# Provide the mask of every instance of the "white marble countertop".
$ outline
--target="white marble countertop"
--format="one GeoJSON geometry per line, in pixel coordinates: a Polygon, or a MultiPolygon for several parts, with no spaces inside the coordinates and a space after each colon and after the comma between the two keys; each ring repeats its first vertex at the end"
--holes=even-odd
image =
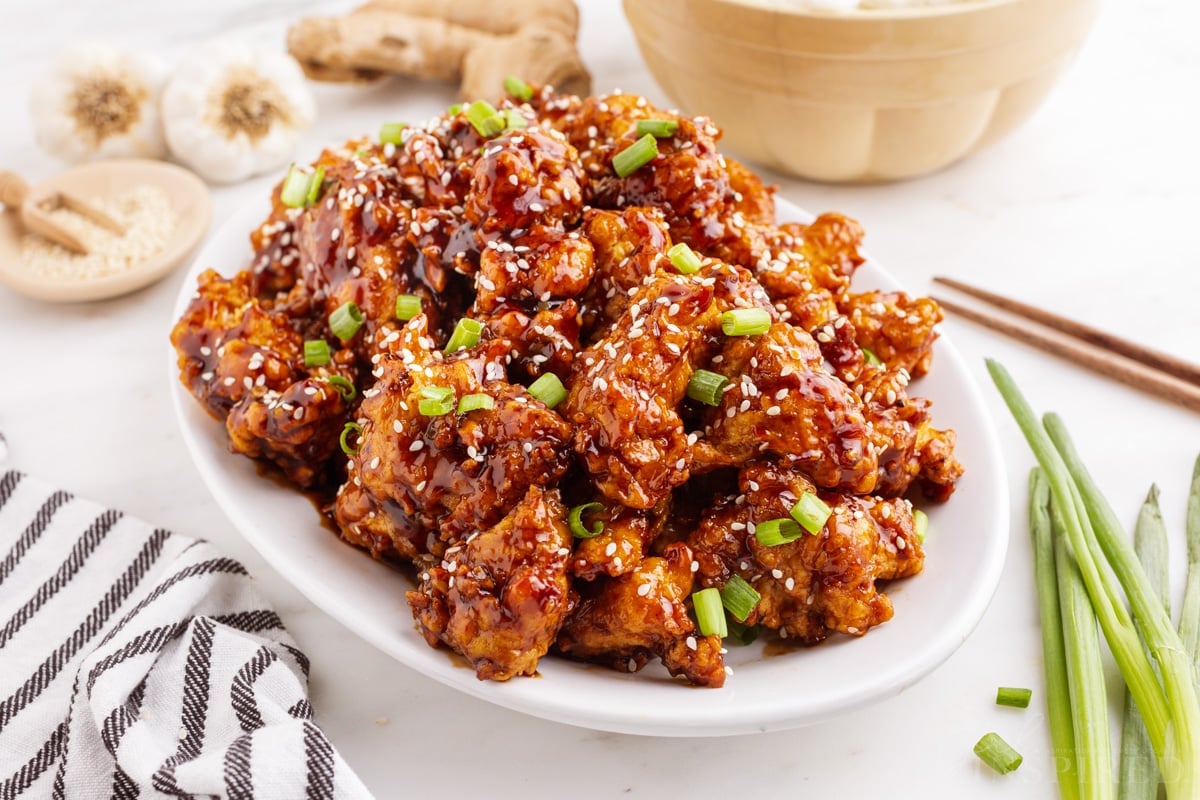
{"type": "MultiPolygon", "coordinates": [[[[0,290],[0,430],[8,437],[8,464],[187,535],[206,537],[247,564],[313,662],[312,691],[319,722],[377,796],[593,797],[716,796],[752,792],[755,796],[1054,797],[1046,723],[1038,701],[1024,713],[992,706],[997,685],[1043,686],[1030,552],[1024,520],[1024,480],[1032,459],[993,391],[986,390],[1002,439],[1012,487],[1013,537],[1000,589],[977,631],[949,661],[902,695],[830,722],[795,731],[722,739],[657,739],[600,733],[534,719],[460,695],[376,652],[308,602],[241,538],[204,488],[186,453],[168,397],[164,344],[183,271],[133,296],[95,304],[52,307],[0,290]],[[976,761],[970,747],[986,730],[999,730],[1027,756],[1019,772],[999,778],[976,761]]],[[[938,175],[898,185],[828,187],[776,177],[782,196],[815,211],[837,208],[863,221],[871,252],[911,288],[927,292],[932,274],[953,274],[1193,359],[1199,338],[1200,250],[1193,239],[1200,210],[1200,53],[1194,44],[1200,9],[1174,0],[1107,4],[1083,52],[1043,109],[1010,139],[938,175]]],[[[1119,513],[1131,522],[1150,481],[1159,482],[1172,535],[1176,589],[1181,585],[1183,504],[1192,461],[1200,447],[1199,417],[953,319],[943,325],[985,385],[982,357],[997,356],[1013,371],[1038,407],[1062,412],[1119,513]]],[[[25,109],[30,78],[50,52],[89,37],[157,51],[167,58],[188,44],[218,33],[278,42],[287,23],[321,4],[298,0],[84,3],[67,0],[4,0],[0,13],[0,167],[17,166],[33,180],[50,175],[58,166],[35,147],[25,109]]],[[[423,118],[451,101],[452,87],[399,80],[369,88],[318,87],[321,120],[305,139],[300,157],[314,156],[322,144],[374,129],[381,118],[423,118]]],[[[618,87],[667,102],[643,66],[617,4],[595,0],[583,5],[582,49],[598,89],[618,87]]],[[[214,191],[215,226],[248,199],[264,197],[273,176],[214,191]]]]}

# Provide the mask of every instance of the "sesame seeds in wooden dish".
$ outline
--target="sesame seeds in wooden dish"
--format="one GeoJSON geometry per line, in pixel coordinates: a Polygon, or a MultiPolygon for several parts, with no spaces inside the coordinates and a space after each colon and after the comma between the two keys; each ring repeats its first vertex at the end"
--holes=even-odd
{"type": "Polygon", "coordinates": [[[127,230],[123,237],[89,228],[87,220],[65,220],[66,225],[76,224],[83,234],[95,236],[92,254],[81,256],[27,235],[22,228],[15,209],[0,214],[0,282],[27,296],[50,302],[81,302],[115,297],[140,289],[166,276],[192,253],[209,227],[212,201],[205,183],[189,171],[173,164],[143,159],[116,159],[80,165],[58,174],[36,186],[34,192],[70,191],[121,216],[127,230]]]}

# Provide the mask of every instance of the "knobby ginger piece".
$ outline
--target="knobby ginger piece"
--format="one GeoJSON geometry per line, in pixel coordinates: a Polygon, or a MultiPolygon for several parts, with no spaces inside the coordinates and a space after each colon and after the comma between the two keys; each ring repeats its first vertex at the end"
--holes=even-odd
{"type": "Polygon", "coordinates": [[[551,85],[562,93],[590,94],[590,77],[577,52],[578,12],[572,0],[528,0],[508,5],[489,0],[454,0],[432,3],[422,0],[372,0],[344,17],[309,17],[290,28],[287,48],[311,79],[334,82],[363,82],[392,74],[460,82],[459,97],[470,100],[495,97],[507,75],[515,75],[531,83],[551,85]]]}

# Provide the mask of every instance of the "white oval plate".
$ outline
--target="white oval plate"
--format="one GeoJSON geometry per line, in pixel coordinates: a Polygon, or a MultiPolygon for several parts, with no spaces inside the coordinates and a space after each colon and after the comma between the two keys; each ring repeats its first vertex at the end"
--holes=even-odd
{"type": "MultiPolygon", "coordinates": [[[[195,464],[222,509],[269,563],[318,606],[379,649],[427,676],[497,705],[559,722],[621,733],[672,736],[715,736],[784,729],[812,723],[896,694],[936,668],[962,644],[983,615],[999,581],[1007,547],[1009,519],[1006,475],[992,425],[978,390],[956,350],[944,336],[936,344],[933,372],[913,385],[913,393],[933,398],[935,424],[958,432],[957,454],[967,470],[949,504],[927,504],[930,527],[924,573],[887,588],[895,607],[895,618],[861,638],[835,636],[815,648],[765,656],[761,644],[729,648],[727,662],[734,670],[722,690],[690,688],[673,679],[657,663],[634,675],[551,657],[541,660],[538,679],[520,678],[503,683],[481,681],[445,651],[430,648],[416,630],[403,593],[412,586],[407,577],[343,543],[323,525],[308,498],[259,476],[251,459],[228,453],[224,427],[209,417],[179,382],[174,351],[170,352],[169,367],[175,410],[195,464]]],[[[194,262],[175,306],[177,319],[194,293],[196,275],[210,266],[228,275],[248,264],[247,233],[267,215],[266,201],[241,208],[212,238],[194,262]]],[[[895,280],[872,260],[860,268],[854,287],[899,288],[895,280]]],[[[779,217],[807,221],[812,215],[779,200],[779,217]]]]}

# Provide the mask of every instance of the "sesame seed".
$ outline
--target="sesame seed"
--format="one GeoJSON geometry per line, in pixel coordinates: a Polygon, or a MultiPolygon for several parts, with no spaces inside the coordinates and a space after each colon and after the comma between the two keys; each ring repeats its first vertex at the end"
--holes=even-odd
{"type": "Polygon", "coordinates": [[[604,551],[606,557],[611,557],[615,555],[617,547],[615,542],[609,542],[604,551]]]}
{"type": "Polygon", "coordinates": [[[783,578],[784,573],[780,569],[776,568],[771,571],[772,577],[778,580],[783,578]]]}
{"type": "Polygon", "coordinates": [[[854,626],[848,626],[846,630],[850,634],[859,634],[859,629],[854,626]]]}
{"type": "Polygon", "coordinates": [[[698,647],[696,638],[693,636],[688,636],[685,641],[686,645],[689,649],[693,651],[697,651],[698,647]]]}
{"type": "Polygon", "coordinates": [[[651,584],[647,582],[643,582],[638,586],[637,591],[637,595],[644,597],[650,593],[651,589],[651,584]]]}
{"type": "Polygon", "coordinates": [[[409,447],[409,452],[416,452],[422,449],[424,445],[424,441],[421,439],[416,439],[409,447]]]}

